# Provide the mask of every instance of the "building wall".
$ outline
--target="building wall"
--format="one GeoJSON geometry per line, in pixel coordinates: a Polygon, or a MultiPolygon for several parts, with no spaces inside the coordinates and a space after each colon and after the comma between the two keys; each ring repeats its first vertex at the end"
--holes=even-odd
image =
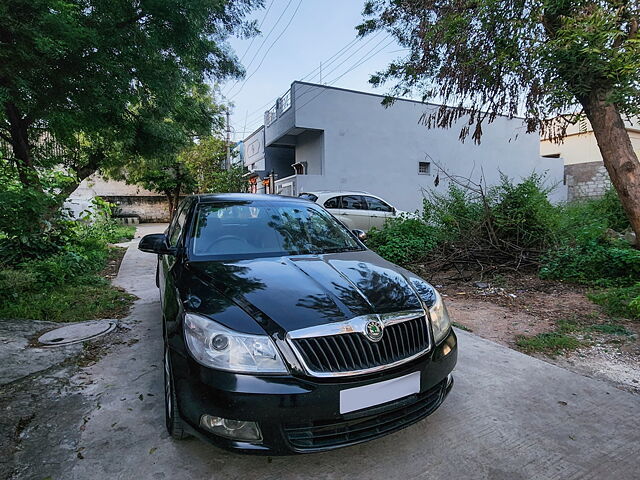
{"type": "MultiPolygon", "coordinates": [[[[566,199],[566,189],[563,185],[563,163],[561,159],[540,158],[539,153],[539,135],[526,133],[521,121],[517,119],[511,120],[501,117],[485,127],[481,145],[477,145],[469,138],[463,144],[458,137],[464,121],[459,122],[450,129],[428,129],[418,123],[422,113],[436,107],[412,101],[397,101],[389,108],[383,107],[379,96],[296,82],[293,87],[296,128],[324,130],[324,142],[321,176],[297,176],[298,191],[314,189],[344,190],[348,189],[363,190],[383,196],[399,209],[412,211],[421,207],[424,190],[446,191],[448,184],[446,173],[493,186],[500,181],[501,172],[517,181],[535,172],[547,175],[549,184],[558,186],[551,198],[557,201],[566,199]],[[423,160],[431,163],[430,175],[418,174],[418,164],[423,160]]],[[[317,157],[311,156],[307,158],[310,172],[317,157]]],[[[303,152],[298,151],[296,161],[303,161],[303,152]]]]}
{"type": "Polygon", "coordinates": [[[610,188],[611,184],[610,178],[602,161],[579,163],[570,164],[565,166],[565,175],[568,192],[568,201],[579,199],[600,197],[610,188]]]}
{"type": "Polygon", "coordinates": [[[292,175],[294,172],[292,165],[295,160],[295,149],[292,147],[272,147],[266,147],[268,160],[266,166],[266,174],[269,174],[273,170],[277,178],[283,178],[292,175]]]}
{"type": "Polygon", "coordinates": [[[117,205],[114,214],[120,217],[138,217],[141,223],[161,223],[169,221],[169,211],[167,197],[158,195],[152,196],[114,196],[108,195],[101,198],[117,205]]]}
{"type": "MultiPolygon", "coordinates": [[[[603,161],[595,136],[590,129],[583,132],[572,132],[559,143],[554,143],[548,140],[542,139],[540,143],[540,155],[558,155],[564,159],[566,165],[571,165],[580,163],[599,162],[603,161]]],[[[634,126],[627,129],[634,149],[636,154],[640,156],[640,131],[634,126]]]]}
{"type": "Polygon", "coordinates": [[[92,199],[97,196],[104,198],[111,197],[124,197],[128,196],[142,199],[141,204],[145,203],[143,199],[147,197],[158,197],[158,193],[150,191],[135,185],[129,185],[121,181],[108,180],[103,178],[96,173],[83,181],[65,202],[65,207],[71,211],[75,218],[80,216],[82,212],[90,208],[92,199]]]}
{"type": "Polygon", "coordinates": [[[261,127],[254,132],[244,141],[245,145],[245,155],[244,162],[249,171],[258,171],[265,170],[264,139],[264,127],[261,127]]]}
{"type": "Polygon", "coordinates": [[[309,131],[298,134],[295,152],[295,159],[297,163],[307,162],[307,173],[311,175],[319,175],[323,173],[324,151],[324,136],[323,132],[309,131]]]}

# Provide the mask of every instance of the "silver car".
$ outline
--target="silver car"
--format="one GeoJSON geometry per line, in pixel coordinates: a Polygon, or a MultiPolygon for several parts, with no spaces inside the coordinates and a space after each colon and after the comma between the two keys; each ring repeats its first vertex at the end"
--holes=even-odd
{"type": "Polygon", "coordinates": [[[373,227],[382,227],[386,219],[406,213],[397,209],[378,196],[362,191],[316,191],[300,193],[298,196],[312,201],[324,207],[351,230],[356,229],[366,231],[373,227]]]}

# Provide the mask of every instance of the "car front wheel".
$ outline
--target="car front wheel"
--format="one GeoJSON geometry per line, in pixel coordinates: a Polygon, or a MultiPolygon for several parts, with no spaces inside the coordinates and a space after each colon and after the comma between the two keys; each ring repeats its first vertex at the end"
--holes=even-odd
{"type": "Polygon", "coordinates": [[[165,415],[167,431],[173,439],[181,440],[189,437],[190,435],[185,431],[183,422],[179,415],[177,407],[177,398],[175,392],[170,360],[169,349],[165,344],[164,357],[164,376],[165,398],[165,415]]]}

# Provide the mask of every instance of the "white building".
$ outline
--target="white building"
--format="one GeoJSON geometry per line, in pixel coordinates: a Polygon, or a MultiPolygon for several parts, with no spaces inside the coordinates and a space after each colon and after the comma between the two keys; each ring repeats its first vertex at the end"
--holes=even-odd
{"type": "Polygon", "coordinates": [[[289,90],[265,115],[265,124],[245,139],[244,161],[254,190],[293,195],[306,191],[329,190],[363,190],[382,196],[401,210],[411,211],[421,208],[424,188],[445,192],[448,186],[447,174],[462,177],[491,186],[499,182],[500,172],[517,181],[535,172],[546,174],[549,184],[558,185],[551,199],[557,201],[566,199],[566,190],[563,185],[563,163],[561,159],[540,157],[538,134],[526,134],[521,120],[502,117],[485,126],[481,145],[476,145],[470,138],[463,143],[458,139],[463,120],[449,129],[429,129],[418,123],[422,114],[436,106],[400,98],[388,109],[381,105],[383,96],[302,82],[294,82],[289,90]]]}

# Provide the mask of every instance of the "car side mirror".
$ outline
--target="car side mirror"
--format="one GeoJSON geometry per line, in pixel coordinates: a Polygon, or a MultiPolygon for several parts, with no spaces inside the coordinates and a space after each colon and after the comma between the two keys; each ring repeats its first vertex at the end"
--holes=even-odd
{"type": "Polygon", "coordinates": [[[357,236],[359,240],[363,242],[365,241],[367,237],[366,232],[365,232],[362,230],[357,229],[353,229],[352,232],[353,234],[357,236]]]}
{"type": "Polygon", "coordinates": [[[169,246],[167,235],[161,233],[150,234],[143,237],[139,242],[138,249],[144,252],[151,253],[171,255],[175,255],[177,248],[169,246]]]}

